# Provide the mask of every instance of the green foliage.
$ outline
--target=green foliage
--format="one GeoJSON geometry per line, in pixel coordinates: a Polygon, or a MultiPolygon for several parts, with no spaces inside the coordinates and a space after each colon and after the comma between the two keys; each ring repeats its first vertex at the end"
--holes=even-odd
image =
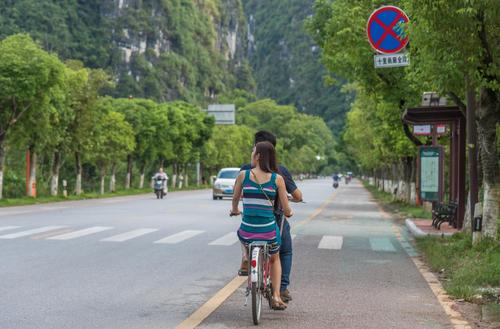
{"type": "Polygon", "coordinates": [[[16,35],[0,41],[0,137],[3,141],[9,130],[16,126],[19,120],[38,119],[47,123],[51,108],[50,101],[52,90],[62,83],[64,66],[56,57],[45,52],[27,35],[16,35]]]}
{"type": "Polygon", "coordinates": [[[102,99],[97,102],[96,106],[99,119],[93,128],[96,138],[92,150],[92,156],[99,167],[103,170],[110,164],[120,162],[124,160],[125,156],[133,152],[136,144],[134,131],[134,127],[127,121],[125,115],[121,113],[113,111],[113,102],[109,99],[102,99]]]}
{"type": "Polygon", "coordinates": [[[212,173],[216,172],[223,167],[239,167],[245,163],[249,162],[252,150],[254,137],[253,135],[254,131],[249,127],[237,125],[230,125],[226,126],[218,126],[214,127],[212,138],[206,143],[202,153],[202,159],[205,169],[212,173]]]}
{"type": "Polygon", "coordinates": [[[86,1],[33,0],[1,1],[0,6],[0,39],[19,32],[28,33],[50,52],[56,52],[64,59],[80,59],[87,67],[104,69],[117,78],[117,88],[109,91],[113,96],[126,97],[130,95],[164,101],[181,99],[199,104],[209,101],[213,96],[237,88],[253,90],[255,85],[248,63],[244,59],[246,52],[246,24],[240,0],[222,1],[163,0],[130,2],[119,8],[118,2],[90,0],[86,1]],[[235,33],[239,39],[235,52],[231,53],[226,38],[229,33],[235,33]]]}
{"type": "Polygon", "coordinates": [[[257,93],[259,97],[276,99],[280,104],[292,104],[301,112],[321,116],[335,135],[339,136],[343,128],[351,95],[341,92],[341,85],[327,86],[323,77],[328,74],[320,62],[321,50],[307,33],[304,27],[304,23],[308,15],[312,14],[312,8],[313,0],[269,0],[265,1],[255,0],[249,0],[244,2],[247,15],[254,17],[250,22],[250,31],[254,35],[255,45],[250,50],[251,54],[250,58],[258,85],[257,93]]]}
{"type": "Polygon", "coordinates": [[[335,161],[335,155],[333,152],[335,146],[335,142],[332,133],[321,118],[300,113],[292,106],[286,106],[278,105],[275,101],[268,99],[264,99],[247,105],[237,111],[237,123],[245,125],[256,130],[265,130],[273,132],[278,138],[278,143],[277,148],[280,161],[295,173],[306,172],[318,172],[320,168],[329,162],[331,163],[335,161]]]}

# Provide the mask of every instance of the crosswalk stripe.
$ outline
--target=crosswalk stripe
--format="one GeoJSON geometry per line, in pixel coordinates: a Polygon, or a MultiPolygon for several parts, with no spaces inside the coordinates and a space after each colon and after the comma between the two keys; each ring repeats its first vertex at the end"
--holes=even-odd
{"type": "Polygon", "coordinates": [[[50,240],[68,240],[76,238],[81,237],[100,232],[112,229],[114,227],[110,227],[94,226],[96,227],[92,227],[85,229],[79,230],[68,233],[63,234],[54,236],[46,239],[50,240]]]}
{"type": "Polygon", "coordinates": [[[125,241],[145,235],[150,233],[158,231],[158,229],[142,228],[143,229],[138,229],[113,236],[106,238],[102,239],[101,241],[117,242],[121,242],[125,241]]]}
{"type": "Polygon", "coordinates": [[[155,243],[166,244],[173,244],[178,243],[191,238],[204,232],[205,231],[193,230],[187,230],[172,235],[164,238],[157,241],[155,241],[155,243]]]}
{"type": "Polygon", "coordinates": [[[234,244],[238,241],[238,237],[236,232],[231,232],[209,243],[209,245],[214,245],[229,246],[234,244]]]}
{"type": "Polygon", "coordinates": [[[4,231],[14,229],[20,228],[22,226],[3,226],[5,227],[0,227],[0,231],[4,231]]]}
{"type": "Polygon", "coordinates": [[[9,234],[0,236],[1,239],[12,239],[36,234],[50,231],[62,228],[65,226],[46,226],[40,228],[23,231],[9,234]]]}
{"type": "Polygon", "coordinates": [[[369,238],[370,245],[372,250],[374,251],[395,252],[396,252],[396,250],[389,238],[369,238]]]}
{"type": "Polygon", "coordinates": [[[339,250],[342,248],[343,242],[343,237],[341,236],[323,236],[318,246],[319,249],[328,249],[339,250]]]}

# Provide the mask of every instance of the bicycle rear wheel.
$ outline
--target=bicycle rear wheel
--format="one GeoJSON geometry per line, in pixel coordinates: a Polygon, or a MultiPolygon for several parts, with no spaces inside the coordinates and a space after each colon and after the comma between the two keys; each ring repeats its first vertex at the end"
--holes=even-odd
{"type": "Polygon", "coordinates": [[[262,253],[259,253],[258,257],[256,261],[256,269],[258,276],[257,282],[252,282],[251,286],[252,306],[252,316],[254,324],[257,325],[259,324],[261,318],[262,300],[262,288],[261,290],[263,277],[262,257],[262,253]]]}

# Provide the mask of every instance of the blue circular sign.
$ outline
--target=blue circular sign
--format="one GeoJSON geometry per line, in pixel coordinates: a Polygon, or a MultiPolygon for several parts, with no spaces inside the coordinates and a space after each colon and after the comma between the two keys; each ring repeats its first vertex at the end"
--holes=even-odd
{"type": "Polygon", "coordinates": [[[369,18],[367,26],[367,33],[369,42],[374,49],[383,54],[394,54],[406,47],[409,39],[406,30],[406,25],[409,21],[408,16],[400,8],[393,6],[384,6],[374,11],[369,18]]]}

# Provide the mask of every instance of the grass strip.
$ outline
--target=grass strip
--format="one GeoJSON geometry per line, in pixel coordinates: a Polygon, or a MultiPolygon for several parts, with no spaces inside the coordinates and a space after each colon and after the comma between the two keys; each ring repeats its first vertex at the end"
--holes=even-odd
{"type": "Polygon", "coordinates": [[[416,218],[431,219],[433,214],[429,211],[420,206],[412,205],[402,201],[396,200],[392,194],[387,192],[378,190],[378,188],[369,184],[367,181],[363,181],[363,184],[366,189],[369,190],[372,195],[377,202],[383,206],[383,208],[397,215],[402,218],[416,218]]]}
{"type": "MultiPolygon", "coordinates": [[[[19,198],[1,199],[0,202],[0,207],[6,207],[30,205],[50,203],[58,202],[83,200],[109,198],[116,197],[137,195],[153,193],[152,189],[148,187],[149,188],[121,190],[114,192],[109,192],[102,194],[94,192],[90,193],[85,193],[78,196],[76,195],[68,195],[68,197],[58,196],[55,197],[51,196],[41,196],[36,198],[28,197],[19,198]]],[[[186,191],[210,188],[207,184],[200,186],[194,186],[184,187],[181,189],[169,187],[169,193],[179,191],[186,191]]]]}

